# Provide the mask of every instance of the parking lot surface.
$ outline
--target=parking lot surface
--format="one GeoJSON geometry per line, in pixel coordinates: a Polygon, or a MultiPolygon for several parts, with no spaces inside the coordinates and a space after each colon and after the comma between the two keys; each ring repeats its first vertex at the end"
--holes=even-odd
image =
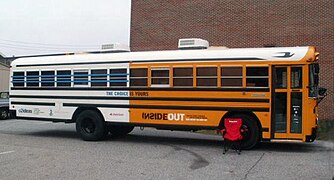
{"type": "Polygon", "coordinates": [[[188,132],[164,131],[158,131],[154,129],[146,128],[142,132],[138,127],[126,137],[114,139],[110,137],[104,141],[94,142],[82,141],[76,133],[74,124],[68,124],[37,121],[13,120],[2,120],[0,124],[0,179],[332,179],[334,172],[334,143],[327,141],[317,141],[313,143],[263,143],[258,148],[247,151],[242,151],[240,156],[232,150],[223,155],[221,138],[218,136],[206,135],[188,132]]]}

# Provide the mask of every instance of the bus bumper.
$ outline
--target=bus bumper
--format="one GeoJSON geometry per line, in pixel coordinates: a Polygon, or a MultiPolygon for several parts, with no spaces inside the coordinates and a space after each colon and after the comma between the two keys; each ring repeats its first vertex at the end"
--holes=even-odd
{"type": "Polygon", "coordinates": [[[306,142],[312,142],[316,139],[317,133],[317,127],[313,128],[312,129],[312,134],[308,136],[306,136],[306,142]]]}
{"type": "Polygon", "coordinates": [[[16,110],[10,110],[10,119],[16,119],[16,110]]]}

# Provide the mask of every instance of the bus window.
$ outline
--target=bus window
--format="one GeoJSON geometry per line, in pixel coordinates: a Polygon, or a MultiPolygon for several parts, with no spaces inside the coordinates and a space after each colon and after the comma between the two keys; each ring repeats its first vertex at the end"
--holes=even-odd
{"type": "Polygon", "coordinates": [[[148,73],[147,68],[135,68],[130,70],[130,86],[147,86],[147,81],[148,73]]]}
{"type": "Polygon", "coordinates": [[[242,87],[242,67],[221,67],[221,86],[224,87],[242,87]]]}
{"type": "Polygon", "coordinates": [[[291,70],[291,88],[302,88],[302,67],[292,67],[291,70]]]}
{"type": "Polygon", "coordinates": [[[24,76],[24,72],[13,72],[13,86],[16,87],[23,87],[24,85],[24,80],[25,80],[24,76]]]}
{"type": "Polygon", "coordinates": [[[88,70],[74,70],[73,75],[74,73],[73,83],[74,81],[73,86],[88,86],[88,70]]]}
{"type": "Polygon", "coordinates": [[[53,71],[41,71],[41,86],[44,87],[51,87],[51,86],[53,87],[54,86],[55,78],[55,72],[53,71]]]}
{"type": "Polygon", "coordinates": [[[268,87],[268,67],[246,67],[246,86],[249,87],[268,87]]]}
{"type": "Polygon", "coordinates": [[[123,68],[125,69],[110,69],[110,73],[109,76],[110,80],[109,83],[110,87],[126,87],[127,85],[127,69],[123,68]]]}
{"type": "Polygon", "coordinates": [[[280,93],[275,93],[275,124],[274,128],[275,127],[274,131],[277,133],[286,133],[287,123],[287,93],[285,92],[278,92],[280,93]]]}
{"type": "Polygon", "coordinates": [[[191,67],[177,67],[173,69],[173,86],[176,87],[193,87],[193,68],[191,67]]]}
{"type": "Polygon", "coordinates": [[[154,68],[152,69],[151,70],[151,86],[162,86],[167,87],[165,86],[169,87],[169,69],[167,68],[154,68]]]}
{"type": "Polygon", "coordinates": [[[26,86],[29,87],[38,87],[39,85],[39,71],[31,71],[29,72],[28,70],[26,78],[26,86]]]}
{"type": "Polygon", "coordinates": [[[197,67],[196,76],[196,85],[198,86],[213,87],[217,87],[217,67],[197,67]]]}
{"type": "Polygon", "coordinates": [[[285,67],[277,67],[276,70],[276,82],[275,84],[276,88],[281,89],[286,89],[287,87],[287,68],[285,67]]]}
{"type": "Polygon", "coordinates": [[[102,86],[106,87],[107,85],[107,69],[93,69],[95,70],[91,70],[91,87],[104,87],[102,86]]]}
{"type": "Polygon", "coordinates": [[[57,87],[70,87],[71,85],[71,70],[59,70],[58,72],[57,70],[57,77],[56,75],[57,79],[56,77],[57,81],[57,87]]]}

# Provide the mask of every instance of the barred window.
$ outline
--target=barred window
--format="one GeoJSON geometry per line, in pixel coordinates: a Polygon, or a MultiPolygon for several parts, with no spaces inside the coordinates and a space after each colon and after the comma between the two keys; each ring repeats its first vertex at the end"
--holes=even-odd
{"type": "Polygon", "coordinates": [[[29,87],[38,87],[39,85],[39,71],[27,71],[26,82],[26,86],[29,87]]]}
{"type": "Polygon", "coordinates": [[[95,70],[91,70],[91,87],[106,87],[107,85],[107,69],[93,69],[95,70]]]}
{"type": "Polygon", "coordinates": [[[125,68],[121,69],[110,69],[109,78],[110,78],[109,83],[110,87],[127,87],[127,80],[128,82],[127,78],[128,74],[127,73],[127,69],[123,69],[125,68]]]}
{"type": "Polygon", "coordinates": [[[88,75],[88,70],[74,70],[73,75],[74,76],[73,79],[73,86],[88,86],[89,82],[88,75]]]}
{"type": "Polygon", "coordinates": [[[56,78],[57,80],[57,87],[70,87],[71,85],[71,70],[59,70],[58,69],[56,78]]]}
{"type": "Polygon", "coordinates": [[[13,82],[13,86],[16,87],[22,87],[24,86],[25,76],[24,77],[25,73],[23,72],[13,72],[13,79],[12,77],[13,82]]]}
{"type": "Polygon", "coordinates": [[[53,71],[42,71],[41,74],[41,86],[44,87],[51,87],[52,85],[52,88],[55,84],[55,72],[53,71]]]}

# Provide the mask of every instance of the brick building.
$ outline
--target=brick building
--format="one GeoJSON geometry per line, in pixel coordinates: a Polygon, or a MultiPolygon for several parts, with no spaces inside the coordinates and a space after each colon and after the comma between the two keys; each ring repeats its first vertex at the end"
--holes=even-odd
{"type": "Polygon", "coordinates": [[[334,0],[320,0],[316,1],[306,0],[275,0],[252,1],[234,0],[194,0],[190,1],[182,0],[132,0],[131,34],[130,43],[132,51],[177,49],[177,42],[179,38],[188,38],[193,37],[205,39],[209,41],[211,45],[216,46],[223,45],[231,48],[238,47],[288,46],[315,45],[320,53],[321,79],[320,86],[327,88],[329,96],[320,104],[320,119],[334,119],[334,112],[332,108],[334,104],[334,85],[333,81],[334,77],[334,0]]]}

